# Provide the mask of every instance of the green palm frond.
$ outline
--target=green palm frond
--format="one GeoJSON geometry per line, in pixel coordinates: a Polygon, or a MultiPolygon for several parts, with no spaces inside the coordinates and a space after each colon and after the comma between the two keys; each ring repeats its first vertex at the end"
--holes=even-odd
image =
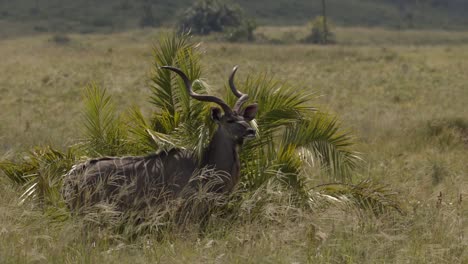
{"type": "MultiPolygon", "coordinates": [[[[210,104],[191,99],[189,102],[188,108],[181,112],[181,122],[174,129],[171,134],[178,139],[176,140],[186,147],[192,149],[198,148],[206,145],[209,139],[209,135],[212,128],[214,128],[212,122],[209,118],[210,104]]],[[[193,83],[194,90],[200,93],[206,93],[206,89],[201,81],[197,81],[193,83]]],[[[183,93],[188,96],[184,84],[179,84],[184,88],[183,93]]]]}
{"type": "Polygon", "coordinates": [[[298,149],[302,148],[306,150],[301,152],[303,158],[311,160],[317,160],[329,170],[329,174],[337,180],[345,181],[349,179],[352,171],[356,168],[361,160],[357,152],[350,149],[354,143],[352,135],[348,132],[345,132],[341,130],[335,118],[323,113],[315,113],[308,118],[294,124],[286,129],[282,139],[282,144],[287,145],[293,145],[298,149]]]}
{"type": "MultiPolygon", "coordinates": [[[[177,126],[179,121],[185,121],[177,117],[183,116],[189,117],[194,104],[191,100],[181,79],[177,77],[170,71],[160,68],[162,66],[174,66],[183,70],[187,75],[189,79],[193,81],[200,78],[201,74],[201,67],[199,63],[199,54],[194,43],[190,41],[189,35],[179,35],[174,34],[162,37],[159,41],[158,45],[154,48],[153,53],[154,62],[153,69],[153,73],[150,84],[151,92],[150,102],[155,106],[157,110],[162,110],[167,111],[170,115],[174,117],[173,128],[177,126]]],[[[204,87],[199,85],[194,85],[194,90],[197,91],[204,87]]],[[[158,131],[161,132],[171,132],[169,131],[158,131]]]]}
{"type": "Polygon", "coordinates": [[[101,88],[95,84],[91,84],[86,88],[84,96],[85,100],[84,101],[85,104],[83,113],[84,135],[84,144],[88,154],[93,156],[112,155],[118,155],[127,152],[125,148],[126,134],[119,116],[116,115],[115,105],[111,96],[107,94],[106,90],[101,88]]]}
{"type": "Polygon", "coordinates": [[[166,109],[173,115],[176,113],[177,103],[173,85],[173,81],[170,72],[159,67],[166,65],[173,65],[176,63],[178,55],[182,50],[190,49],[191,44],[188,40],[188,36],[186,35],[179,37],[175,34],[170,35],[172,36],[165,36],[159,39],[159,43],[153,49],[153,67],[154,71],[153,76],[151,79],[151,89],[152,95],[149,101],[159,109],[166,109]]]}
{"type": "Polygon", "coordinates": [[[128,113],[127,118],[129,121],[128,129],[132,136],[130,142],[135,146],[136,154],[142,154],[162,150],[168,150],[174,147],[179,147],[184,148],[184,146],[179,143],[177,138],[172,135],[174,134],[168,134],[161,132],[157,132],[168,128],[172,129],[171,125],[172,119],[169,113],[165,112],[158,113],[159,117],[157,120],[158,122],[159,129],[154,130],[153,126],[149,124],[149,123],[138,108],[134,108],[128,113]]]}
{"type": "Polygon", "coordinates": [[[27,182],[27,178],[24,176],[31,174],[35,169],[35,168],[32,164],[26,163],[20,163],[7,160],[4,160],[0,162],[0,169],[7,177],[11,182],[18,184],[23,184],[27,182]]]}
{"type": "Polygon", "coordinates": [[[74,150],[70,148],[65,152],[58,151],[49,146],[44,147],[37,147],[21,155],[17,161],[8,161],[0,163],[0,168],[8,177],[13,182],[19,184],[25,189],[20,198],[22,202],[29,200],[35,200],[42,204],[56,204],[60,199],[60,189],[62,177],[71,167],[75,161],[75,155],[74,150]]]}
{"type": "MultiPolygon", "coordinates": [[[[260,106],[256,119],[253,124],[258,127],[259,135],[257,139],[244,145],[241,158],[243,162],[243,170],[249,186],[259,186],[275,174],[251,172],[260,168],[264,171],[278,170],[288,177],[282,180],[292,186],[302,188],[304,184],[301,179],[301,172],[304,165],[319,165],[327,169],[333,180],[348,180],[353,170],[357,169],[360,159],[358,153],[351,149],[354,144],[354,140],[351,133],[343,131],[335,118],[320,112],[310,104],[317,98],[313,93],[296,89],[284,82],[279,82],[262,74],[258,76],[248,76],[245,82],[237,87],[251,97],[249,98],[260,106]],[[264,159],[269,162],[260,161],[264,159]]],[[[228,93],[227,100],[231,104],[235,103],[236,98],[228,93]]]]}
{"type": "Polygon", "coordinates": [[[280,168],[283,165],[276,160],[272,159],[272,157],[276,157],[277,153],[275,149],[269,148],[249,148],[249,151],[241,151],[241,158],[242,166],[241,170],[242,178],[242,182],[245,189],[255,190],[266,182],[273,178],[278,179],[280,178],[276,176],[283,176],[285,175],[280,168]]]}
{"type": "Polygon", "coordinates": [[[133,144],[137,150],[143,153],[147,153],[159,148],[160,147],[157,142],[155,142],[152,136],[148,131],[152,129],[150,125],[139,108],[133,106],[126,115],[126,119],[128,120],[128,129],[131,136],[129,140],[131,144],[133,144]]]}
{"type": "Polygon", "coordinates": [[[201,76],[200,55],[196,45],[190,41],[190,36],[186,34],[180,35],[172,34],[161,38],[153,51],[153,74],[150,83],[151,95],[150,102],[155,108],[148,122],[138,110],[133,110],[131,114],[134,123],[130,130],[138,140],[144,140],[143,147],[149,150],[155,150],[176,147],[189,148],[194,150],[201,155],[201,151],[209,139],[209,132],[212,126],[206,117],[208,117],[209,104],[191,99],[181,78],[169,71],[160,67],[165,65],[176,66],[185,72],[190,80],[194,81],[193,90],[199,93],[207,93],[204,83],[198,80],[201,76]]]}
{"type": "Polygon", "coordinates": [[[369,180],[366,180],[356,185],[339,183],[325,184],[314,187],[312,190],[328,197],[330,197],[335,201],[350,204],[360,209],[370,212],[374,215],[378,216],[391,210],[394,210],[402,214],[404,213],[397,198],[398,193],[392,190],[387,186],[373,182],[369,180]]]}
{"type": "MultiPolygon", "coordinates": [[[[295,123],[300,120],[305,116],[317,110],[311,106],[311,102],[315,100],[316,96],[312,93],[303,91],[298,91],[297,88],[291,86],[287,83],[278,81],[264,74],[256,76],[248,76],[244,83],[239,85],[239,89],[245,93],[249,94],[250,101],[255,102],[260,106],[256,119],[259,127],[261,127],[260,133],[263,135],[271,135],[276,131],[291,123],[295,123]]],[[[231,93],[228,93],[227,100],[231,106],[237,100],[231,93]]]]}

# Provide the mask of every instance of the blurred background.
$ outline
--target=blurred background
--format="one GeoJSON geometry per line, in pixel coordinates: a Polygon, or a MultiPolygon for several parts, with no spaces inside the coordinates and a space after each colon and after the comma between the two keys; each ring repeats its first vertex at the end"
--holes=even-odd
{"type": "Polygon", "coordinates": [[[103,0],[99,1],[87,0],[1,0],[0,5],[0,38],[6,38],[21,35],[28,35],[46,32],[74,33],[115,32],[144,27],[176,27],[184,23],[191,26],[199,26],[204,23],[215,27],[217,23],[224,27],[231,27],[250,19],[251,27],[262,26],[299,26],[310,22],[318,16],[322,16],[324,11],[330,22],[339,27],[382,27],[394,29],[441,29],[448,30],[465,29],[468,25],[468,2],[464,0],[320,0],[297,0],[293,1],[283,0],[270,1],[264,0],[248,1],[244,0],[234,1],[216,1],[210,0],[200,1],[174,0],[103,0]],[[207,19],[212,21],[202,21],[207,19]]]}

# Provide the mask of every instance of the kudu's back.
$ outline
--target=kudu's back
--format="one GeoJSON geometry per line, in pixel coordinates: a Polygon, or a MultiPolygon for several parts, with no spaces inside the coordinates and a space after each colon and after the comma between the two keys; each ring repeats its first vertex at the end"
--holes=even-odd
{"type": "Polygon", "coordinates": [[[137,209],[144,206],[154,204],[163,199],[169,199],[177,196],[183,187],[187,185],[197,168],[197,160],[192,152],[178,149],[173,149],[168,152],[163,152],[146,156],[112,157],[105,157],[97,159],[92,159],[80,164],[75,165],[65,176],[63,190],[63,196],[70,208],[75,209],[103,202],[111,203],[121,210],[133,208],[137,209]]]}

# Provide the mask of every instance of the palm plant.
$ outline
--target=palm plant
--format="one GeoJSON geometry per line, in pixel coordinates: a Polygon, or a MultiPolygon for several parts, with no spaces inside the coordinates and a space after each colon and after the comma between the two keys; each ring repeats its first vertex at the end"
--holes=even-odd
{"type": "Polygon", "coordinates": [[[303,187],[303,181],[307,176],[302,174],[304,166],[309,166],[314,163],[306,161],[313,161],[327,169],[329,175],[332,180],[346,181],[350,179],[352,171],[356,168],[360,159],[357,153],[350,148],[354,144],[352,135],[348,132],[343,131],[335,118],[312,107],[311,103],[316,99],[313,93],[305,91],[298,91],[286,83],[276,81],[264,75],[248,77],[242,86],[249,95],[259,104],[260,108],[256,121],[260,136],[258,140],[252,142],[246,146],[243,153],[244,171],[248,185],[254,187],[262,184],[271,177],[281,171],[282,178],[288,185],[299,188],[303,187]]]}
{"type": "Polygon", "coordinates": [[[27,200],[32,200],[39,204],[42,208],[49,205],[57,205],[60,200],[60,196],[61,176],[68,170],[69,170],[75,161],[75,157],[73,149],[69,148],[65,153],[48,146],[43,147],[36,147],[26,153],[24,153],[15,161],[0,161],[0,168],[11,181],[22,186],[23,190],[20,199],[21,203],[27,200]]]}
{"type": "MultiPolygon", "coordinates": [[[[161,69],[160,66],[167,65],[174,65],[182,69],[187,75],[190,80],[195,80],[201,77],[201,67],[199,61],[199,53],[196,52],[196,48],[187,35],[178,36],[174,35],[161,39],[160,44],[153,49],[154,59],[153,75],[150,82],[151,97],[149,102],[156,108],[150,118],[146,119],[138,108],[133,108],[130,114],[130,124],[129,129],[133,136],[133,143],[137,145],[141,151],[151,151],[175,147],[195,149],[199,154],[208,137],[209,125],[207,121],[208,111],[207,105],[195,100],[191,100],[182,81],[172,77],[169,71],[161,69]]],[[[196,82],[193,86],[193,91],[203,93],[205,89],[201,82],[196,82]]]]}
{"type": "Polygon", "coordinates": [[[83,128],[83,137],[80,141],[80,147],[87,156],[99,156],[108,155],[112,156],[125,154],[129,151],[126,139],[127,134],[126,134],[123,123],[122,118],[116,114],[115,104],[114,103],[111,96],[107,94],[106,90],[101,89],[95,84],[91,84],[86,87],[84,95],[84,108],[82,116],[83,128]]]}
{"type": "MultiPolygon", "coordinates": [[[[330,176],[334,180],[345,181],[349,179],[352,171],[356,168],[360,159],[356,152],[351,149],[353,139],[350,133],[341,131],[337,119],[312,107],[311,102],[315,100],[314,94],[307,91],[298,91],[286,83],[277,81],[263,74],[255,76],[249,76],[241,85],[243,91],[260,106],[254,125],[258,128],[259,136],[256,140],[246,143],[243,149],[241,158],[243,165],[242,173],[246,189],[257,188],[280,172],[280,180],[298,190],[304,187],[304,180],[306,175],[302,175],[302,168],[312,159],[327,168],[330,176]]],[[[155,108],[153,116],[147,121],[139,110],[134,110],[132,116],[135,121],[131,128],[135,141],[147,150],[174,146],[193,149],[200,153],[213,131],[212,123],[208,118],[208,104],[191,100],[180,78],[173,78],[170,73],[159,68],[164,65],[172,65],[182,69],[194,83],[194,88],[201,94],[207,89],[199,79],[201,75],[197,45],[191,42],[188,35],[173,36],[160,40],[160,44],[154,51],[154,71],[151,81],[151,90],[152,94],[150,102],[155,108]]],[[[229,93],[225,100],[230,104],[234,104],[236,98],[229,93]]]]}
{"type": "MultiPolygon", "coordinates": [[[[200,155],[215,128],[209,117],[209,104],[190,99],[183,82],[168,71],[162,70],[159,66],[170,65],[182,69],[194,83],[192,88],[198,93],[206,93],[207,85],[199,80],[202,75],[198,45],[192,42],[189,35],[172,35],[162,37],[153,51],[153,71],[150,83],[151,96],[149,102],[154,107],[152,112],[148,118],[137,108],[131,109],[124,117],[117,115],[111,98],[105,91],[94,85],[88,87],[85,94],[84,122],[85,132],[79,148],[70,148],[65,154],[47,147],[43,152],[31,152],[18,162],[8,161],[0,162],[0,168],[12,181],[26,187],[23,197],[38,197],[43,202],[47,196],[57,198],[61,185],[61,175],[69,169],[79,155],[95,156],[106,155],[141,154],[174,147],[191,149],[200,155]]],[[[335,117],[320,111],[310,104],[316,100],[316,95],[308,91],[299,91],[285,82],[277,81],[264,74],[248,76],[240,85],[242,91],[250,95],[250,99],[260,105],[256,120],[251,124],[259,130],[257,138],[244,144],[241,156],[242,168],[242,191],[253,191],[275,182],[308,199],[312,190],[307,183],[309,177],[306,172],[311,166],[318,170],[324,168],[331,182],[349,182],[353,173],[361,160],[357,152],[352,149],[354,142],[352,134],[342,129],[335,117]]],[[[372,208],[389,207],[396,207],[386,190],[369,185],[361,185],[355,188],[341,188],[338,194],[335,189],[321,188],[320,192],[327,193],[336,198],[345,197],[355,199],[357,207],[372,201],[372,208]],[[355,194],[348,196],[341,195],[347,191],[355,194]],[[366,186],[374,188],[370,192],[366,192],[366,186]]],[[[224,100],[229,104],[233,104],[235,97],[229,93],[224,100]]]]}

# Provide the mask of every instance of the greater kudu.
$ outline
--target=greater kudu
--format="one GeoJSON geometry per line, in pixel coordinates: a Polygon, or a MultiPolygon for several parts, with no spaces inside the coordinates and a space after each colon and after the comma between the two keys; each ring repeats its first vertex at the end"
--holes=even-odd
{"type": "Polygon", "coordinates": [[[218,183],[212,186],[210,191],[225,193],[231,192],[240,179],[240,170],[239,151],[245,139],[255,137],[256,133],[249,123],[255,116],[257,112],[257,104],[251,104],[244,108],[243,104],[248,100],[248,96],[237,90],[234,84],[234,77],[237,70],[237,65],[233,70],[229,79],[229,85],[231,90],[238,99],[233,108],[229,107],[222,99],[214,96],[198,94],[192,90],[191,82],[184,72],[177,68],[168,66],[161,67],[173,71],[181,77],[190,96],[196,100],[217,103],[222,109],[215,107],[211,108],[211,118],[218,125],[217,129],[208,145],[204,150],[200,161],[192,151],[175,148],[171,150],[145,156],[115,157],[104,157],[90,160],[74,166],[66,175],[64,181],[63,195],[69,207],[76,209],[84,205],[95,204],[101,201],[109,201],[117,203],[118,207],[122,209],[141,206],[141,200],[152,203],[163,197],[176,197],[184,187],[190,184],[192,179],[198,175],[204,170],[210,170],[218,175],[224,175],[218,183]]]}

